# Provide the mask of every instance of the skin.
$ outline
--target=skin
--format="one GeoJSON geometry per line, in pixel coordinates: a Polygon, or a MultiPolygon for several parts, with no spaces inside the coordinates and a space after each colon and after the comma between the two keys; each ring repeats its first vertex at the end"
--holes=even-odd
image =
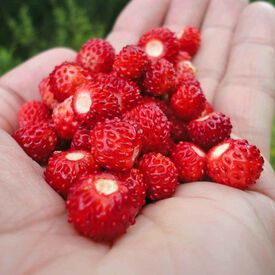
{"type": "Polygon", "coordinates": [[[199,182],[181,185],[173,198],[167,199],[145,207],[134,226],[128,229],[128,233],[119,239],[112,245],[99,244],[80,236],[67,221],[64,201],[44,182],[41,168],[28,157],[9,135],[16,127],[17,111],[23,101],[38,98],[37,87],[39,81],[53,69],[54,65],[66,60],[73,60],[76,54],[70,49],[58,48],[44,52],[9,72],[0,78],[0,167],[0,254],[0,274],[132,274],[193,274],[231,274],[267,275],[275,274],[275,180],[273,170],[268,162],[271,126],[274,106],[275,80],[275,11],[271,5],[259,2],[252,4],[239,0],[137,0],[129,3],[118,18],[113,30],[108,39],[118,50],[125,44],[135,43],[140,35],[149,28],[160,26],[167,26],[178,32],[183,25],[190,24],[200,27],[202,34],[202,47],[194,61],[198,71],[198,77],[209,101],[213,103],[215,109],[223,111],[232,118],[235,134],[248,140],[259,147],[266,158],[264,170],[260,179],[250,190],[242,191],[213,183],[199,182]]]}

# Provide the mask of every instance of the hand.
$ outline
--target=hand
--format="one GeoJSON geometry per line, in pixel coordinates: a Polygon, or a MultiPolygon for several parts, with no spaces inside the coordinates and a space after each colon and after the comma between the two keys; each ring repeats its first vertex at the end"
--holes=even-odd
{"type": "Polygon", "coordinates": [[[41,168],[28,157],[8,134],[16,128],[17,112],[22,101],[38,98],[37,86],[42,77],[48,74],[53,66],[65,60],[74,60],[75,54],[72,50],[60,48],[47,51],[31,59],[0,78],[0,127],[4,130],[0,132],[0,262],[0,274],[193,274],[232,274],[267,275],[275,274],[275,183],[274,172],[268,162],[271,126],[274,105],[275,75],[275,12],[272,6],[262,3],[249,4],[241,0],[137,0],[131,2],[121,14],[108,38],[117,49],[126,44],[135,43],[140,35],[149,28],[165,25],[177,32],[183,25],[190,24],[202,28],[202,47],[194,61],[198,71],[198,77],[201,82],[207,97],[214,105],[215,109],[223,111],[233,119],[234,133],[257,145],[266,157],[265,168],[259,181],[248,191],[242,191],[216,184],[205,182],[184,184],[179,187],[174,197],[145,207],[134,226],[122,237],[111,246],[96,243],[79,235],[67,222],[64,201],[44,182],[41,168]]]}

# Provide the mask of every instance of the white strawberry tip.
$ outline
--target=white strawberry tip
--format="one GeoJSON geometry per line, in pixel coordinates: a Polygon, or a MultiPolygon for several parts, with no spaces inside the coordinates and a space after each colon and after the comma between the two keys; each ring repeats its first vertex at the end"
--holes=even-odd
{"type": "Polygon", "coordinates": [[[176,36],[179,40],[183,35],[185,30],[185,29],[186,28],[182,28],[182,30],[177,33],[176,36]]]}
{"type": "Polygon", "coordinates": [[[185,60],[183,61],[182,61],[177,65],[180,67],[185,68],[183,67],[187,66],[192,70],[193,74],[196,74],[196,69],[194,65],[193,66],[192,62],[185,60]]]}
{"type": "Polygon", "coordinates": [[[196,121],[203,121],[208,119],[210,115],[207,115],[196,119],[196,121]]]}
{"type": "Polygon", "coordinates": [[[198,155],[201,157],[205,157],[206,154],[200,149],[197,147],[192,145],[191,148],[192,146],[192,148],[196,153],[198,155]]]}
{"type": "Polygon", "coordinates": [[[84,154],[80,152],[73,152],[69,153],[65,156],[67,160],[76,161],[80,160],[80,159],[84,158],[84,154]]]}
{"type": "Polygon", "coordinates": [[[152,40],[151,40],[146,44],[145,51],[150,57],[157,57],[161,56],[164,50],[164,48],[163,44],[160,40],[154,39],[152,40]]]}
{"type": "Polygon", "coordinates": [[[88,113],[92,104],[92,102],[90,94],[88,92],[84,92],[77,95],[77,97],[75,107],[76,112],[80,114],[84,114],[88,113]]]}
{"type": "Polygon", "coordinates": [[[214,150],[212,150],[211,154],[211,158],[217,159],[218,158],[229,148],[230,144],[231,143],[226,143],[219,145],[214,148],[214,150]]]}
{"type": "Polygon", "coordinates": [[[116,181],[115,180],[107,179],[100,179],[95,182],[95,187],[99,194],[109,195],[117,191],[118,189],[118,185],[116,181]]]}

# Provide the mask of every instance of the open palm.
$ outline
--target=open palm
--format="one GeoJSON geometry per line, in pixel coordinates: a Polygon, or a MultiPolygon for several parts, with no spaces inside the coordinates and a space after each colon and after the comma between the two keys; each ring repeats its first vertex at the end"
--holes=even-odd
{"type": "MultiPolygon", "coordinates": [[[[65,60],[74,60],[75,53],[67,48],[48,50],[16,68],[0,78],[0,132],[0,274],[145,274],[212,274],[235,274],[264,275],[275,274],[275,185],[274,172],[267,160],[261,177],[257,184],[250,191],[241,191],[214,183],[200,182],[181,185],[173,198],[167,199],[145,207],[134,226],[111,246],[96,243],[79,235],[67,221],[64,201],[45,183],[41,168],[27,156],[9,135],[16,128],[17,112],[23,101],[38,97],[37,88],[39,81],[57,64],[65,60]]],[[[215,109],[221,110],[232,118],[234,133],[257,145],[265,156],[269,156],[270,133],[274,104],[275,44],[273,40],[275,36],[275,11],[271,5],[260,3],[248,5],[245,0],[137,0],[131,2],[118,18],[113,31],[107,38],[117,49],[126,44],[135,43],[141,33],[150,28],[165,25],[177,32],[183,25],[190,24],[202,28],[202,47],[194,61],[198,71],[198,77],[209,101],[214,104],[215,109]]]]}

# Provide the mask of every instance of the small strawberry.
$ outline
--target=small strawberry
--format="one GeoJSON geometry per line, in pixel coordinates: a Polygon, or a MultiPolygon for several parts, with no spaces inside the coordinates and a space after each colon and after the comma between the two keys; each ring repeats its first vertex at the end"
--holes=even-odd
{"type": "Polygon", "coordinates": [[[96,241],[105,241],[110,242],[125,233],[128,227],[135,222],[135,218],[139,210],[133,205],[129,190],[124,182],[114,175],[105,172],[101,173],[91,174],[80,178],[71,188],[67,201],[68,219],[80,233],[93,239],[96,241]]]}
{"type": "Polygon", "coordinates": [[[110,90],[106,88],[101,84],[97,82],[92,82],[78,88],[73,98],[72,107],[76,116],[80,123],[87,126],[92,127],[99,121],[103,121],[107,118],[112,118],[120,115],[119,105],[118,101],[115,95],[110,90]]]}
{"type": "Polygon", "coordinates": [[[97,166],[95,162],[94,158],[91,153],[83,150],[62,151],[55,152],[51,158],[49,159],[47,167],[44,173],[45,179],[50,186],[57,192],[66,197],[68,193],[69,189],[75,181],[79,176],[93,172],[97,170],[97,166]]]}
{"type": "Polygon", "coordinates": [[[168,111],[168,106],[167,102],[158,98],[154,97],[146,96],[142,96],[139,101],[138,104],[139,105],[150,103],[156,104],[156,106],[158,106],[166,116],[168,111]]]}
{"type": "Polygon", "coordinates": [[[174,65],[177,72],[177,74],[187,74],[185,73],[195,74],[196,72],[196,70],[194,66],[191,61],[191,57],[187,52],[181,51],[180,51],[173,62],[174,65]]]}
{"type": "Polygon", "coordinates": [[[58,103],[58,101],[54,98],[54,94],[53,94],[51,85],[50,81],[50,77],[49,76],[43,79],[42,80],[39,85],[39,90],[42,101],[46,104],[46,105],[51,111],[58,103]]]}
{"type": "Polygon", "coordinates": [[[132,79],[136,79],[140,78],[143,74],[148,63],[148,58],[147,56],[142,49],[137,46],[132,45],[128,45],[123,48],[116,57],[113,66],[113,70],[119,74],[120,76],[125,77],[132,79]]]}
{"type": "Polygon", "coordinates": [[[144,182],[143,176],[139,170],[137,169],[132,169],[129,171],[123,172],[119,172],[115,174],[119,179],[119,180],[124,182],[124,185],[128,188],[131,201],[131,205],[135,207],[136,209],[141,210],[141,209],[145,203],[146,191],[146,186],[144,182]]]}
{"type": "Polygon", "coordinates": [[[159,153],[151,152],[153,153],[144,154],[141,159],[138,166],[140,170],[144,177],[144,180],[147,186],[147,197],[152,200],[159,200],[171,197],[174,193],[176,189],[178,182],[178,172],[176,167],[174,163],[168,158],[159,153]]]}
{"type": "Polygon", "coordinates": [[[205,107],[205,102],[206,100],[204,95],[198,82],[194,81],[188,81],[190,82],[185,82],[185,84],[182,83],[178,88],[171,98],[170,104],[176,115],[180,118],[186,121],[190,121],[192,119],[199,117],[199,116],[204,109],[205,107]]]}
{"type": "Polygon", "coordinates": [[[201,40],[201,36],[199,31],[197,28],[190,26],[186,26],[177,36],[178,38],[180,43],[179,44],[180,50],[188,52],[191,56],[194,56],[197,52],[200,46],[201,40]]]}
{"type": "Polygon", "coordinates": [[[50,114],[49,110],[45,104],[39,101],[30,101],[25,103],[21,106],[21,107],[18,114],[18,118],[19,128],[24,127],[28,125],[32,125],[36,124],[40,122],[45,122],[50,119],[50,114]]]}
{"type": "Polygon", "coordinates": [[[122,113],[136,106],[138,101],[141,99],[140,90],[140,89],[137,84],[133,81],[124,78],[118,77],[110,74],[108,75],[102,75],[97,77],[97,81],[113,94],[114,94],[118,101],[120,111],[122,113]]]}
{"type": "Polygon", "coordinates": [[[90,81],[91,79],[90,71],[74,63],[65,62],[60,65],[55,67],[54,71],[50,75],[50,79],[51,89],[53,93],[55,98],[60,102],[64,101],[65,99],[74,94],[76,89],[80,86],[90,81]]]}
{"type": "Polygon", "coordinates": [[[130,170],[133,166],[141,150],[142,143],[141,142],[141,134],[139,130],[133,125],[127,121],[122,121],[117,118],[111,120],[107,120],[103,123],[99,122],[94,128],[91,132],[91,144],[92,152],[95,157],[96,161],[102,166],[111,170],[117,171],[121,171],[130,170]]]}
{"type": "Polygon", "coordinates": [[[44,163],[50,156],[55,149],[57,141],[57,137],[55,132],[51,126],[47,123],[43,122],[33,125],[28,125],[18,130],[13,133],[13,137],[26,153],[28,155],[34,160],[40,163],[44,163]]]}
{"type": "Polygon", "coordinates": [[[210,148],[214,145],[230,137],[232,126],[229,118],[222,113],[218,113],[214,112],[206,116],[191,121],[187,126],[188,131],[188,135],[192,142],[206,149],[210,148]]]}
{"type": "Polygon", "coordinates": [[[145,152],[158,150],[160,148],[169,141],[170,133],[170,126],[168,120],[166,116],[156,104],[152,103],[148,103],[139,105],[131,110],[122,115],[123,120],[128,120],[132,121],[137,124],[142,131],[142,151],[145,152]]]}
{"type": "Polygon", "coordinates": [[[143,81],[143,85],[146,91],[154,96],[158,96],[163,95],[174,89],[176,85],[176,73],[173,64],[168,61],[164,59],[160,59],[151,63],[148,67],[143,81]]]}
{"type": "Polygon", "coordinates": [[[88,129],[84,128],[79,128],[75,133],[72,140],[71,144],[71,148],[75,149],[79,149],[89,151],[91,150],[91,143],[90,136],[90,132],[88,129]]]}
{"type": "Polygon", "coordinates": [[[142,48],[148,56],[150,58],[153,60],[157,59],[164,58],[170,61],[172,61],[177,54],[179,47],[179,42],[174,33],[169,30],[170,29],[164,28],[155,28],[142,35],[138,43],[138,46],[142,48]]]}
{"type": "Polygon", "coordinates": [[[175,164],[178,169],[181,181],[187,182],[191,182],[198,181],[202,180],[205,174],[206,164],[206,155],[203,150],[194,144],[189,142],[179,142],[173,149],[171,157],[175,164]]]}
{"type": "Polygon", "coordinates": [[[103,39],[95,38],[97,39],[92,39],[86,42],[81,48],[76,58],[76,62],[80,64],[94,73],[101,73],[99,72],[107,73],[111,71],[115,56],[115,52],[114,49],[111,44],[107,41],[103,39]]]}
{"type": "Polygon", "coordinates": [[[187,127],[186,123],[173,114],[175,113],[171,112],[168,112],[167,116],[171,126],[171,137],[175,142],[184,141],[188,140],[187,127]]]}
{"type": "Polygon", "coordinates": [[[52,116],[53,122],[57,133],[61,138],[68,139],[72,139],[75,133],[79,127],[79,123],[76,118],[72,108],[72,96],[68,97],[64,102],[60,103],[54,108],[52,116]]]}
{"type": "Polygon", "coordinates": [[[245,189],[252,185],[260,176],[263,166],[264,160],[259,151],[257,147],[249,144],[246,140],[239,140],[229,139],[220,143],[214,147],[208,152],[207,157],[207,172],[209,177],[215,182],[237,188],[241,189],[245,189]]]}
{"type": "Polygon", "coordinates": [[[204,117],[210,114],[210,113],[214,112],[214,110],[211,104],[207,101],[205,103],[205,108],[201,114],[200,117],[204,117]]]}

